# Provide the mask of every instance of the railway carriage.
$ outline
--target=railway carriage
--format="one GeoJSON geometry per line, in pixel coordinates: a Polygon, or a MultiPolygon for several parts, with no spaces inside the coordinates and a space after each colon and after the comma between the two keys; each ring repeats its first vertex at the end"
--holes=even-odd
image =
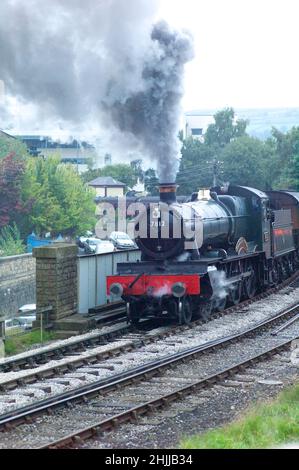
{"type": "Polygon", "coordinates": [[[272,191],[264,192],[253,188],[231,185],[224,188],[216,186],[209,191],[194,193],[185,203],[176,201],[176,184],[160,184],[160,200],[148,204],[145,210],[139,214],[135,221],[136,242],[141,251],[141,262],[119,263],[117,267],[118,274],[107,278],[107,294],[121,296],[126,303],[128,320],[136,325],[141,318],[154,317],[165,317],[172,318],[182,323],[189,323],[194,315],[207,319],[213,310],[222,310],[228,305],[235,305],[243,298],[252,298],[255,293],[276,285],[286,279],[298,268],[299,228],[299,193],[288,191],[272,191]]]}

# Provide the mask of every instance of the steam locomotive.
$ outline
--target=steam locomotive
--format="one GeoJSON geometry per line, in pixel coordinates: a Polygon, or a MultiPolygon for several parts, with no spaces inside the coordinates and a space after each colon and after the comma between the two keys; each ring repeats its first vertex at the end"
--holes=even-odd
{"type": "Polygon", "coordinates": [[[208,320],[213,310],[221,311],[229,305],[236,305],[243,299],[252,298],[256,293],[278,284],[295,272],[299,266],[299,192],[287,191],[262,191],[257,189],[235,185],[219,186],[192,194],[185,203],[176,201],[176,184],[161,184],[159,188],[160,196],[158,200],[150,203],[140,212],[135,221],[136,242],[141,251],[141,261],[121,263],[117,265],[117,275],[107,276],[107,293],[113,296],[121,296],[126,303],[128,320],[136,326],[141,318],[152,317],[172,318],[182,324],[191,322],[192,317],[198,316],[208,320]]]}

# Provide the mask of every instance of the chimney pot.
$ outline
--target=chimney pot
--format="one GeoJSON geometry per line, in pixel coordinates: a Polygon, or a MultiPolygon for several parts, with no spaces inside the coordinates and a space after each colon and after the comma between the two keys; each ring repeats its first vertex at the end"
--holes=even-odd
{"type": "Polygon", "coordinates": [[[176,202],[176,192],[178,185],[175,183],[160,183],[159,186],[160,201],[169,205],[175,202],[176,202]]]}

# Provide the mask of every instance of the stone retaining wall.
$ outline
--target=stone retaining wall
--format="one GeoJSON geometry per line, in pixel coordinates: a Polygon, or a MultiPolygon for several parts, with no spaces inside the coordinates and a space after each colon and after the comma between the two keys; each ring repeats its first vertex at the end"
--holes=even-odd
{"type": "Polygon", "coordinates": [[[0,316],[9,317],[15,314],[20,306],[30,303],[35,303],[36,294],[35,281],[35,260],[31,254],[26,254],[8,257],[0,257],[0,316]]]}

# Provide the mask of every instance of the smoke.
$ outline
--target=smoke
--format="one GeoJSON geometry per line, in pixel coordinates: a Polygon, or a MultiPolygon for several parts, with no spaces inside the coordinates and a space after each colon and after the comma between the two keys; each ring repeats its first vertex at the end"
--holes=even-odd
{"type": "Polygon", "coordinates": [[[173,31],[165,22],[155,23],[159,4],[158,0],[49,0],[43,0],[41,8],[40,0],[0,0],[0,79],[4,81],[7,93],[38,108],[38,119],[45,121],[49,115],[54,123],[59,119],[82,129],[106,127],[114,141],[119,139],[125,147],[124,152],[130,149],[139,150],[156,163],[160,181],[173,181],[178,165],[179,146],[177,135],[179,129],[180,103],[183,92],[183,65],[192,58],[192,41],[189,33],[173,31]]]}
{"type": "MultiPolygon", "coordinates": [[[[133,94],[124,100],[116,100],[112,99],[109,104],[110,92],[104,104],[112,119],[121,131],[129,132],[139,139],[143,146],[144,150],[149,152],[151,158],[158,162],[158,174],[160,182],[174,182],[179,162],[177,158],[180,150],[177,135],[179,129],[180,101],[183,94],[182,82],[183,78],[183,65],[192,58],[193,54],[191,36],[187,33],[181,33],[171,30],[167,23],[162,21],[154,26],[151,34],[152,46],[151,50],[145,61],[142,73],[143,90],[133,94]]],[[[112,86],[111,93],[114,97],[114,87],[112,86]]]]}

